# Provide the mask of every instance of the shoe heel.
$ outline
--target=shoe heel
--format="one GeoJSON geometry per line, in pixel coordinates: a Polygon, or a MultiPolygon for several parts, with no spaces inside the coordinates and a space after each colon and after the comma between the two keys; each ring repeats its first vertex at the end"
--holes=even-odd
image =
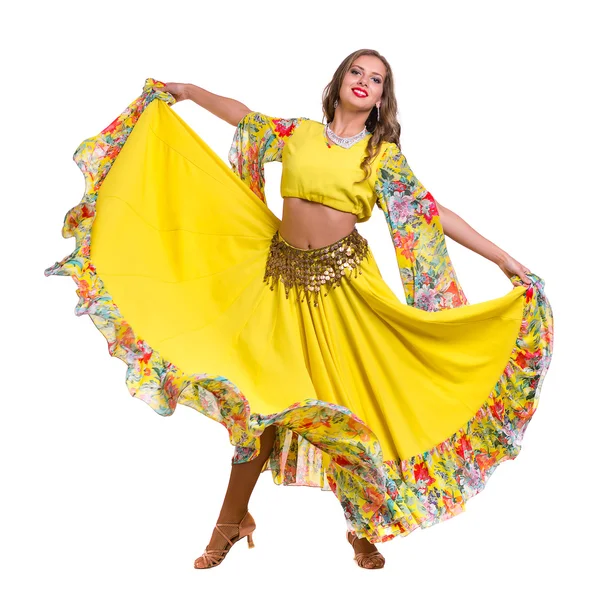
{"type": "Polygon", "coordinates": [[[252,538],[252,534],[251,533],[247,535],[248,547],[250,548],[254,548],[255,546],[252,538]]]}

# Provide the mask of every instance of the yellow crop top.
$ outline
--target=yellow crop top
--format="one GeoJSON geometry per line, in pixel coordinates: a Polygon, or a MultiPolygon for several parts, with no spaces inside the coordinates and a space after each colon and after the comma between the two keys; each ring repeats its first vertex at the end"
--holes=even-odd
{"type": "Polygon", "coordinates": [[[251,112],[244,116],[237,127],[236,136],[229,154],[229,161],[242,172],[245,168],[256,171],[248,173],[252,179],[251,188],[264,200],[264,174],[262,166],[265,162],[278,161],[282,163],[282,173],[280,191],[282,197],[297,197],[326,205],[335,209],[357,215],[357,222],[369,220],[376,200],[375,187],[379,161],[390,143],[383,142],[378,155],[371,164],[371,175],[366,181],[356,184],[366,175],[360,166],[371,133],[349,148],[343,148],[329,141],[326,135],[324,124],[304,117],[285,119],[273,118],[258,112],[251,112]],[[257,158],[258,167],[252,159],[257,158]],[[248,166],[242,163],[248,159],[248,166]]]}
{"type": "Polygon", "coordinates": [[[282,196],[295,196],[327,205],[342,211],[356,214],[358,222],[369,220],[375,203],[382,210],[394,246],[407,304],[426,310],[435,310],[466,304],[466,299],[457,278],[445,244],[445,237],[435,198],[415,176],[397,143],[384,141],[379,154],[371,165],[371,177],[360,185],[352,184],[365,175],[360,166],[368,138],[347,149],[328,143],[323,124],[306,118],[276,119],[257,112],[249,112],[238,124],[228,156],[233,171],[253,193],[266,203],[264,188],[264,162],[281,161],[283,169],[281,187],[282,196]]]}

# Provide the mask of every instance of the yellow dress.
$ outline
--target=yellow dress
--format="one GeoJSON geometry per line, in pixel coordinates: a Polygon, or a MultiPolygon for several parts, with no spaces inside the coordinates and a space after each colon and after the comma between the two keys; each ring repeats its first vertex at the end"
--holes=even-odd
{"type": "Polygon", "coordinates": [[[536,408],[542,381],[552,357],[552,313],[541,279],[532,273],[528,287],[515,275],[512,289],[503,297],[468,305],[449,259],[433,197],[417,181],[396,145],[385,142],[365,184],[355,184],[364,174],[355,161],[365,149],[328,148],[321,123],[307,119],[276,119],[252,112],[238,124],[227,165],[169,106],[173,96],[151,90],[162,83],[148,78],[142,94],[99,135],[84,141],[73,156],[87,180],[84,198],[65,217],[63,236],[77,238],[74,252],[44,271],[46,275],[70,275],[77,284],[77,315],[88,314],[108,341],[110,353],[126,362],[128,391],[167,417],[182,403],[223,424],[234,447],[233,464],[253,459],[260,449],[260,435],[271,423],[277,426],[276,444],[264,467],[278,484],[313,486],[336,493],[350,529],[374,542],[383,542],[459,514],[469,498],[481,490],[499,462],[517,457],[524,432],[536,408]],[[283,160],[282,191],[357,214],[359,222],[368,220],[375,205],[384,211],[394,243],[407,301],[403,304],[385,283],[365,239],[356,231],[324,249],[296,249],[278,234],[280,221],[265,204],[263,164],[268,160],[283,160]],[[299,283],[300,274],[317,273],[313,278],[299,283]]]}

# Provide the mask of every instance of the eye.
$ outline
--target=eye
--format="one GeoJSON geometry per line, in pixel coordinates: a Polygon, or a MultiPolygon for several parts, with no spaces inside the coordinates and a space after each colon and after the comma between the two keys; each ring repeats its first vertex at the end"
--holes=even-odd
{"type": "MultiPolygon", "coordinates": [[[[354,68],[352,68],[351,71],[352,74],[355,74],[360,75],[361,73],[362,72],[354,68]]],[[[382,80],[378,77],[375,76],[374,79],[377,82],[375,83],[381,84],[382,82],[382,80]]]]}

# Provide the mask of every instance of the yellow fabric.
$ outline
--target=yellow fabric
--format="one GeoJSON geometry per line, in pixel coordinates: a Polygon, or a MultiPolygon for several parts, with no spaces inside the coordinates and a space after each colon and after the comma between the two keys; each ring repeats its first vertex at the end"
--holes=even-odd
{"type": "MultiPolygon", "coordinates": [[[[526,288],[519,286],[499,298],[446,311],[428,312],[403,304],[385,283],[372,256],[362,262],[362,274],[348,279],[315,306],[297,302],[294,289],[286,300],[282,285],[272,291],[262,280],[270,242],[281,222],[171,108],[156,100],[144,111],[99,191],[91,245],[92,261],[119,309],[139,336],[184,372],[220,375],[232,380],[247,398],[254,413],[275,413],[303,399],[314,398],[346,406],[363,419],[380,439],[385,460],[410,457],[428,450],[462,427],[485,402],[507,363],[519,331],[526,288]]],[[[319,170],[318,123],[304,122],[287,144],[288,185],[305,185],[331,198],[343,191],[330,181],[333,172],[346,182],[350,176],[344,161],[363,151],[362,143],[349,150],[337,149],[328,157],[329,167],[319,170]],[[293,160],[294,143],[315,143],[315,153],[303,151],[303,165],[319,180],[289,178],[301,165],[293,160]],[[339,159],[339,172],[329,165],[339,159]]],[[[305,196],[309,188],[294,187],[294,195],[305,196]]],[[[323,142],[323,152],[331,152],[323,142]]]]}
{"type": "MultiPolygon", "coordinates": [[[[282,197],[296,197],[323,204],[332,208],[357,215],[358,222],[367,221],[371,216],[376,199],[374,188],[379,161],[389,143],[384,141],[372,164],[369,178],[359,184],[365,174],[360,165],[365,154],[370,134],[349,148],[345,148],[328,142],[325,131],[325,125],[313,120],[301,118],[289,138],[283,138],[285,144],[282,151],[282,174],[280,192],[282,197]]],[[[272,117],[262,116],[269,121],[272,117]]]]}

